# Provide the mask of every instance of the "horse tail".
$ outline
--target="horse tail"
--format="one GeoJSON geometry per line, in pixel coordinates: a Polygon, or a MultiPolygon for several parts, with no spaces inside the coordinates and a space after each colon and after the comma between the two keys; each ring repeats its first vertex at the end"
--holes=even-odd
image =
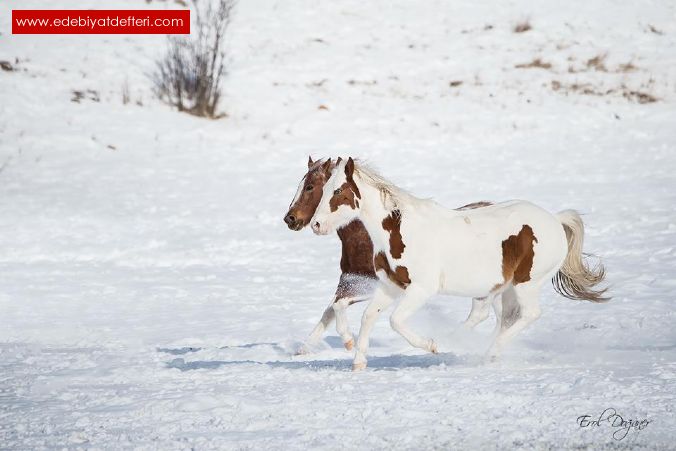
{"type": "Polygon", "coordinates": [[[597,303],[609,301],[610,297],[603,296],[608,288],[596,289],[593,288],[605,279],[605,269],[600,260],[594,267],[590,267],[585,258],[591,255],[582,253],[584,234],[584,224],[578,212],[574,210],[565,210],[557,214],[565,232],[568,245],[568,251],[562,266],[552,280],[553,287],[558,293],[567,298],[575,300],[585,300],[597,303]]]}

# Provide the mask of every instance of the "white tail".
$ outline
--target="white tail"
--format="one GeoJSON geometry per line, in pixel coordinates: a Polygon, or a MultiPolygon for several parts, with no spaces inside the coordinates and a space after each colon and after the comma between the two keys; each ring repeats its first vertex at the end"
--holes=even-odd
{"type": "Polygon", "coordinates": [[[568,252],[561,268],[551,281],[557,292],[563,296],[575,300],[587,300],[593,302],[606,302],[611,298],[603,296],[607,289],[593,289],[605,279],[605,268],[600,262],[591,269],[585,259],[588,254],[583,254],[584,224],[578,212],[574,210],[566,210],[558,213],[557,217],[561,222],[565,231],[568,244],[568,252]]]}

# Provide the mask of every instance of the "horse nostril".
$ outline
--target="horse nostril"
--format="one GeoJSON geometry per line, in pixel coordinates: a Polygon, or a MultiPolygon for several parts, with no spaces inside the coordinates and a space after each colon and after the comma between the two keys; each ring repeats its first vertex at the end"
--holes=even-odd
{"type": "Polygon", "coordinates": [[[320,228],[320,224],[319,222],[315,222],[313,225],[313,229],[315,230],[319,230],[320,228]]]}
{"type": "Polygon", "coordinates": [[[296,220],[295,216],[291,215],[293,214],[288,214],[284,219],[285,223],[290,226],[294,224],[296,220]]]}

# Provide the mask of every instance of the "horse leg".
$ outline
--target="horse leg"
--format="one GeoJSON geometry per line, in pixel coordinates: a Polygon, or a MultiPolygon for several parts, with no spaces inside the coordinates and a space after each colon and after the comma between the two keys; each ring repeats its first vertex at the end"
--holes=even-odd
{"type": "Polygon", "coordinates": [[[395,309],[390,318],[391,327],[406,339],[411,345],[428,351],[433,353],[437,353],[437,347],[435,342],[431,339],[422,337],[414,332],[405,325],[405,321],[422,306],[429,297],[429,292],[420,288],[415,285],[409,285],[406,289],[401,301],[395,309]]]}
{"type": "Polygon", "coordinates": [[[520,307],[517,299],[517,295],[513,286],[511,286],[503,292],[501,303],[501,318],[502,328],[506,329],[512,326],[520,316],[520,307]]]}
{"type": "Polygon", "coordinates": [[[502,319],[503,305],[503,301],[504,293],[500,294],[496,294],[492,299],[492,304],[493,308],[496,318],[496,323],[492,335],[494,341],[501,330],[503,325],[502,319]]]}
{"type": "Polygon", "coordinates": [[[505,327],[507,323],[505,307],[503,302],[503,310],[502,321],[503,325],[488,352],[488,356],[490,360],[496,360],[500,355],[505,346],[526,327],[540,317],[541,313],[539,302],[539,297],[542,281],[525,283],[514,286],[513,289],[520,312],[519,316],[509,327],[505,327]]]}
{"type": "Polygon", "coordinates": [[[343,342],[344,347],[348,350],[353,349],[354,341],[353,336],[349,329],[346,312],[347,307],[350,305],[350,298],[344,298],[336,298],[332,306],[335,315],[336,323],[336,329],[343,342]]]}
{"type": "Polygon", "coordinates": [[[469,329],[473,329],[477,325],[488,318],[490,306],[487,297],[482,297],[478,298],[472,298],[472,308],[467,319],[463,322],[463,326],[469,329]]]}
{"type": "Polygon", "coordinates": [[[367,365],[366,353],[369,345],[369,335],[380,313],[391,305],[394,299],[382,290],[382,288],[378,288],[374,294],[372,300],[364,311],[362,318],[353,365],[353,371],[357,371],[365,369],[367,365]]]}
{"type": "Polygon", "coordinates": [[[335,298],[331,302],[329,305],[324,311],[320,320],[314,328],[305,343],[301,346],[297,352],[298,355],[309,353],[311,348],[315,346],[321,339],[326,329],[335,319],[335,314],[333,306],[335,298]]]}

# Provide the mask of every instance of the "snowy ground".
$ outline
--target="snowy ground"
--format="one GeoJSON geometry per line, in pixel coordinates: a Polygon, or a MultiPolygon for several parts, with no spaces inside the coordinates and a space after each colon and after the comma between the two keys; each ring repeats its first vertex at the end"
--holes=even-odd
{"type": "MultiPolygon", "coordinates": [[[[283,449],[516,449],[676,449],[676,298],[676,6],[669,1],[479,2],[469,1],[391,2],[239,1],[229,46],[232,60],[224,105],[228,119],[207,121],[180,114],[153,100],[146,76],[165,41],[158,36],[9,36],[10,8],[101,7],[99,1],[12,1],[0,5],[0,60],[9,60],[17,70],[0,72],[0,448],[283,449]],[[368,371],[351,374],[349,353],[342,349],[333,329],[316,355],[292,356],[329,301],[338,277],[339,240],[289,231],[281,221],[311,152],[314,157],[345,155],[365,157],[394,182],[453,207],[477,200],[529,199],[553,211],[574,207],[586,213],[588,250],[604,257],[614,299],[606,305],[572,302],[545,290],[542,318],[524,333],[498,366],[483,365],[492,319],[470,334],[457,330],[470,308],[470,300],[437,296],[413,320],[414,326],[439,340],[441,353],[432,357],[411,348],[381,320],[374,331],[368,371]],[[649,419],[648,427],[616,441],[611,427],[579,428],[580,415],[599,416],[607,408],[614,408],[626,419],[649,419]],[[533,30],[514,34],[514,25],[528,18],[533,30]],[[122,105],[123,84],[129,84],[133,103],[122,105]],[[72,102],[74,90],[88,92],[79,103],[72,102]]],[[[156,2],[108,0],[106,8],[167,7],[156,2]]],[[[355,332],[363,304],[351,307],[350,320],[355,332]]]]}

